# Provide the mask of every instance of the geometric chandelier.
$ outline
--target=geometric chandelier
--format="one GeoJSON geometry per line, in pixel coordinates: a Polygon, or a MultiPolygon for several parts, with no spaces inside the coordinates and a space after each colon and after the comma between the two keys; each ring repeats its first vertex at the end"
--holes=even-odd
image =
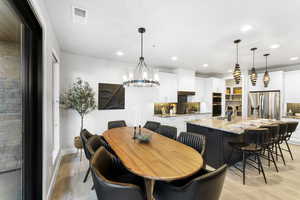
{"type": "Polygon", "coordinates": [[[238,44],[242,41],[239,39],[237,40],[234,41],[234,42],[236,45],[236,62],[233,73],[233,76],[236,84],[239,84],[241,80],[241,72],[240,65],[238,63],[238,44]]]}
{"type": "Polygon", "coordinates": [[[158,86],[160,85],[159,80],[158,74],[156,74],[152,68],[147,66],[145,62],[145,60],[143,56],[143,35],[146,30],[142,27],[138,29],[138,31],[141,35],[141,56],[140,56],[138,64],[134,71],[134,73],[130,73],[127,75],[123,76],[123,84],[124,86],[143,87],[153,87],[158,86]]]}

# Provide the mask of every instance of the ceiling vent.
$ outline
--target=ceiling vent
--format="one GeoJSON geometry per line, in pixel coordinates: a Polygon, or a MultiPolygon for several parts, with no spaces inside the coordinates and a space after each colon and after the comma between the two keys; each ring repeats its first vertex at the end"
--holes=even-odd
{"type": "Polygon", "coordinates": [[[73,6],[72,9],[73,23],[80,24],[87,24],[87,10],[82,8],[73,6]]]}

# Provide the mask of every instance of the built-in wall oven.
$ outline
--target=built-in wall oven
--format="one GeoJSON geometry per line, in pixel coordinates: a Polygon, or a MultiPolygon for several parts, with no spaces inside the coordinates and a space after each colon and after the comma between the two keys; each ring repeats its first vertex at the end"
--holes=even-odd
{"type": "Polygon", "coordinates": [[[222,93],[213,93],[212,96],[212,114],[213,118],[215,116],[221,116],[222,114],[222,93]]]}

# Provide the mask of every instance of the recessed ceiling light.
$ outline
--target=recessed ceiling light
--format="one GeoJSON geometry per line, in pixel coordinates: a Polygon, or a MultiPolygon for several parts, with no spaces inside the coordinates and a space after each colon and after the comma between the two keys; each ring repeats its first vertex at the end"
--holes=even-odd
{"type": "Polygon", "coordinates": [[[274,44],[269,47],[272,49],[276,49],[280,47],[280,45],[278,44],[274,44]]]}
{"type": "Polygon", "coordinates": [[[247,32],[253,29],[254,28],[250,25],[246,24],[247,25],[244,25],[240,28],[241,32],[247,32]]]}
{"type": "Polygon", "coordinates": [[[174,61],[178,60],[179,59],[175,56],[174,56],[170,58],[174,61]]]}
{"type": "Polygon", "coordinates": [[[121,51],[117,51],[116,54],[118,56],[123,56],[125,54],[121,51]]]}
{"type": "Polygon", "coordinates": [[[298,57],[291,57],[290,60],[293,61],[298,60],[300,58],[298,57]]]}
{"type": "Polygon", "coordinates": [[[208,64],[203,64],[203,68],[204,66],[205,68],[209,66],[208,64]]]}

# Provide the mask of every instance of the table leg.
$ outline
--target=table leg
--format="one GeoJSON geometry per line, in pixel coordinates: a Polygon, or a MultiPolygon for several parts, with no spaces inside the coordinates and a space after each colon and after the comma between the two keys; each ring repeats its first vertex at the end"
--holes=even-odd
{"type": "Polygon", "coordinates": [[[145,183],[147,198],[147,200],[154,200],[153,193],[154,188],[155,180],[147,179],[146,178],[144,179],[145,183]]]}

